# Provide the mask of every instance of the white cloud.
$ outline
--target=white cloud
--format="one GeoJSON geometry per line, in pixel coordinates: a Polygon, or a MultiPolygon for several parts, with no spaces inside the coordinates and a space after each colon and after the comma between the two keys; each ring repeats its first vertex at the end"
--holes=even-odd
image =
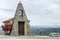
{"type": "Polygon", "coordinates": [[[56,9],[60,6],[59,5],[53,4],[52,4],[49,6],[49,9],[53,9],[51,10],[56,9]]]}

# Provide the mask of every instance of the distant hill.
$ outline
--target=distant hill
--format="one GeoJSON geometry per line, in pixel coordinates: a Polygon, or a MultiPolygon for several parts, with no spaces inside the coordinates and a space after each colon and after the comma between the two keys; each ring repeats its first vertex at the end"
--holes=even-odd
{"type": "Polygon", "coordinates": [[[55,33],[60,33],[60,27],[44,27],[46,28],[42,27],[39,27],[35,26],[37,27],[32,27],[32,34],[35,35],[44,35],[48,36],[49,34],[54,32],[55,33]]]}
{"type": "Polygon", "coordinates": [[[2,30],[0,30],[0,35],[3,35],[4,34],[2,30]]]}

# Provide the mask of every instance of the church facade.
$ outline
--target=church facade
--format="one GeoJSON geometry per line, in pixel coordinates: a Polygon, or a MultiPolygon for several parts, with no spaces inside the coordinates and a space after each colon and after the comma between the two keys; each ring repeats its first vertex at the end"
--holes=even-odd
{"type": "MultiPolygon", "coordinates": [[[[10,34],[7,34],[11,36],[19,36],[19,35],[23,35],[23,36],[26,35],[27,36],[27,35],[32,35],[31,28],[30,29],[29,20],[27,18],[26,14],[25,13],[22,3],[20,2],[19,2],[16,10],[14,18],[10,19],[10,20],[4,21],[5,24],[6,24],[6,22],[11,24],[12,25],[10,29],[11,31],[10,31],[10,34]],[[12,24],[11,23],[12,23],[12,24]]],[[[7,27],[6,27],[7,28],[7,27]]],[[[9,28],[9,27],[8,28],[9,28]]],[[[8,30],[9,30],[9,29],[8,30]]]]}

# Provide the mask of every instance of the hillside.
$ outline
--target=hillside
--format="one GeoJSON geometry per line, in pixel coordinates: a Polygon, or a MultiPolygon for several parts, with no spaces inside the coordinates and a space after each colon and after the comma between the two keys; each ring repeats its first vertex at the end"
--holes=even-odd
{"type": "Polygon", "coordinates": [[[32,30],[32,34],[35,35],[44,35],[49,36],[50,33],[60,33],[60,28],[48,28],[50,27],[46,28],[38,27],[33,27],[32,30]]]}

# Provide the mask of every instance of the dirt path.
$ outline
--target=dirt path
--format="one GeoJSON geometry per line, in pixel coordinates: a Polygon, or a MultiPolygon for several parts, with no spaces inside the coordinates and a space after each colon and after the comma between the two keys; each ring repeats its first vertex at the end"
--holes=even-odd
{"type": "Polygon", "coordinates": [[[60,40],[60,38],[51,38],[47,36],[0,36],[0,40],[60,40]]]}

